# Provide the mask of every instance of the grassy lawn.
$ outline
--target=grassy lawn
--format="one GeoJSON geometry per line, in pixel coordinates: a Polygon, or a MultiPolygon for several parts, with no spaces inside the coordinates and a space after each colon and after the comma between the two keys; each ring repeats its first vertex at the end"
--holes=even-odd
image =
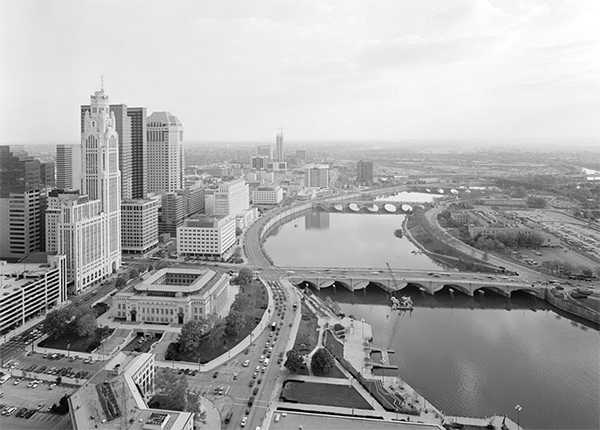
{"type": "Polygon", "coordinates": [[[373,410],[370,405],[357,391],[354,387],[348,386],[317,383],[296,381],[288,381],[284,382],[284,388],[281,395],[283,401],[341,407],[373,410]]]}
{"type": "Polygon", "coordinates": [[[43,347],[55,349],[68,350],[67,345],[71,344],[69,349],[72,351],[85,352],[92,352],[88,349],[94,349],[100,345],[100,340],[109,337],[114,331],[114,329],[104,330],[104,334],[102,328],[97,328],[94,336],[86,337],[79,337],[73,332],[72,332],[65,336],[57,339],[50,337],[39,343],[39,347],[43,347]],[[95,343],[97,346],[92,347],[95,343]]]}
{"type": "Polygon", "coordinates": [[[247,310],[245,315],[246,323],[245,327],[236,336],[232,338],[224,336],[221,342],[213,346],[206,344],[201,345],[196,351],[192,351],[180,355],[176,361],[185,361],[197,363],[197,362],[206,363],[223,354],[228,351],[251,333],[257,325],[264,313],[267,306],[268,299],[266,289],[260,281],[252,280],[251,284],[240,286],[239,293],[249,297],[253,300],[254,305],[251,309],[247,310]]]}
{"type": "Polygon", "coordinates": [[[331,371],[324,373],[317,372],[313,369],[314,376],[318,376],[325,377],[333,378],[346,379],[346,377],[342,371],[335,365],[329,370],[331,371]]]}

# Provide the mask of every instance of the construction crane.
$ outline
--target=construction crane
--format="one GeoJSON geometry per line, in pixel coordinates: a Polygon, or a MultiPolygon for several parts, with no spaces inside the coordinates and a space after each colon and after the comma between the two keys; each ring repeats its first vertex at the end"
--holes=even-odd
{"type": "Polygon", "coordinates": [[[398,285],[392,270],[390,265],[386,261],[386,264],[390,273],[393,282],[393,286],[392,297],[398,288],[398,285]]]}

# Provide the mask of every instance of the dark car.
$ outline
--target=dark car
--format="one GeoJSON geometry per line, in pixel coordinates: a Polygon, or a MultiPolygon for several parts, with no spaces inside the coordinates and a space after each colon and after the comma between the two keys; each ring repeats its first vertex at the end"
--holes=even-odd
{"type": "Polygon", "coordinates": [[[254,387],[253,394],[254,395],[256,395],[258,393],[259,389],[257,386],[255,389],[254,387]]]}
{"type": "Polygon", "coordinates": [[[213,375],[213,378],[217,378],[219,373],[218,371],[215,371],[213,375]]]}

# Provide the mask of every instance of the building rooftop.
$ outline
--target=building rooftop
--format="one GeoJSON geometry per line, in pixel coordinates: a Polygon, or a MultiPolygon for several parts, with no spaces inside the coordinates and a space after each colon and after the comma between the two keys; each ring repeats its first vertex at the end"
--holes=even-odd
{"type": "Polygon", "coordinates": [[[190,228],[214,228],[216,223],[226,217],[226,215],[199,215],[198,217],[186,219],[184,222],[183,227],[190,228]]]}
{"type": "Polygon", "coordinates": [[[12,263],[0,262],[0,292],[5,293],[13,291],[16,292],[21,288],[41,278],[50,270],[54,269],[51,264],[45,263],[12,263]]]}
{"type": "Polygon", "coordinates": [[[213,270],[207,269],[171,268],[166,268],[160,270],[128,289],[118,294],[128,293],[133,294],[162,292],[163,293],[182,293],[182,295],[199,295],[211,288],[221,279],[229,276],[225,274],[219,274],[213,270]],[[179,275],[189,275],[190,283],[182,286],[181,282],[177,283],[171,283],[168,278],[179,275]]]}

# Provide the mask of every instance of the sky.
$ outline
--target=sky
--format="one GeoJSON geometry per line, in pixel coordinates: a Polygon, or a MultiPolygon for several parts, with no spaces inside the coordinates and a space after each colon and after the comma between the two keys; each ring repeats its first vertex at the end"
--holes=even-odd
{"type": "Polygon", "coordinates": [[[0,143],[70,143],[79,141],[79,106],[90,102],[90,95],[101,87],[101,75],[111,102],[146,107],[149,112],[166,110],[177,116],[185,127],[185,141],[274,141],[278,129],[282,127],[287,140],[363,140],[599,137],[600,129],[600,0],[408,0],[182,1],[14,1],[0,0],[0,143]]]}

